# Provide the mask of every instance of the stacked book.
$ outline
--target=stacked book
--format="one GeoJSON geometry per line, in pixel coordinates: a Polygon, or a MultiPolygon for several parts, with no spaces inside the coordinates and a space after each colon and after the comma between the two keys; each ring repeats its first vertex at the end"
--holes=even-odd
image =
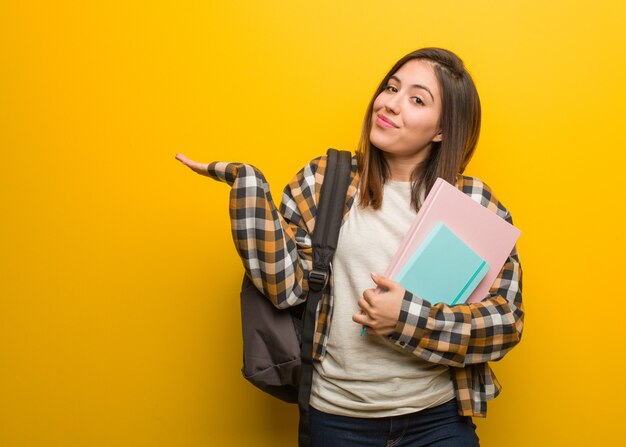
{"type": "Polygon", "coordinates": [[[413,294],[433,304],[443,302],[449,305],[478,302],[488,296],[490,288],[519,238],[521,231],[444,180],[438,178],[388,267],[385,276],[393,279],[413,294]]]}

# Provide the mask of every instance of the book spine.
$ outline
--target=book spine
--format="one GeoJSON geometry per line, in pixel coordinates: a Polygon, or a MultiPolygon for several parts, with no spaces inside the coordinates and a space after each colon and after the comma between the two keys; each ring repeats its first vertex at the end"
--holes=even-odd
{"type": "MultiPolygon", "coordinates": [[[[453,305],[457,303],[466,293],[468,289],[474,282],[479,274],[482,274],[483,278],[486,272],[485,267],[489,267],[484,259],[471,277],[455,298],[452,303],[453,305]]],[[[472,291],[473,289],[476,287],[472,287],[472,291]]]]}

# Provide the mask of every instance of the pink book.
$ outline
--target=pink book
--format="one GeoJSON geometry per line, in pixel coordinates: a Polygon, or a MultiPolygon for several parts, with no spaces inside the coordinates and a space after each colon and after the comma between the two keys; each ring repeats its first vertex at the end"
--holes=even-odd
{"type": "Polygon", "coordinates": [[[438,222],[442,222],[489,264],[489,271],[466,301],[466,303],[478,302],[488,296],[490,288],[512,250],[521,233],[519,229],[510,224],[491,210],[483,206],[455,187],[439,177],[425,200],[409,230],[401,243],[385,273],[386,277],[393,279],[438,222]]]}

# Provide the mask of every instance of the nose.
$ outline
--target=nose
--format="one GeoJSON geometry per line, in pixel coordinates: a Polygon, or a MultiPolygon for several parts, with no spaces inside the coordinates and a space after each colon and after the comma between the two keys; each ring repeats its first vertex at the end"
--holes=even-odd
{"type": "Polygon", "coordinates": [[[385,108],[390,112],[394,114],[398,114],[400,110],[400,105],[401,95],[397,93],[396,94],[388,96],[384,104],[385,108]]]}

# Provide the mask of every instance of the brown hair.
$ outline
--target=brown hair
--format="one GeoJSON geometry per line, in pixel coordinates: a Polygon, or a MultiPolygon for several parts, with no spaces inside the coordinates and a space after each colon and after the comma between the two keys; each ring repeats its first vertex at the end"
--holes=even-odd
{"type": "Polygon", "coordinates": [[[361,177],[359,198],[361,207],[371,206],[378,210],[382,204],[382,191],[384,183],[390,178],[389,168],[381,150],[370,142],[370,136],[374,101],[386,86],[390,77],[408,61],[414,59],[428,60],[432,65],[442,93],[442,104],[440,122],[443,138],[441,142],[433,142],[429,156],[412,171],[411,176],[412,183],[411,205],[417,212],[421,205],[419,195],[420,188],[424,187],[427,196],[438,176],[454,185],[458,174],[464,171],[472,156],[479,137],[481,118],[481,110],[479,97],[473,81],[460,58],[450,51],[439,48],[422,48],[406,55],[396,62],[381,82],[368,105],[357,150],[358,170],[361,177]]]}

